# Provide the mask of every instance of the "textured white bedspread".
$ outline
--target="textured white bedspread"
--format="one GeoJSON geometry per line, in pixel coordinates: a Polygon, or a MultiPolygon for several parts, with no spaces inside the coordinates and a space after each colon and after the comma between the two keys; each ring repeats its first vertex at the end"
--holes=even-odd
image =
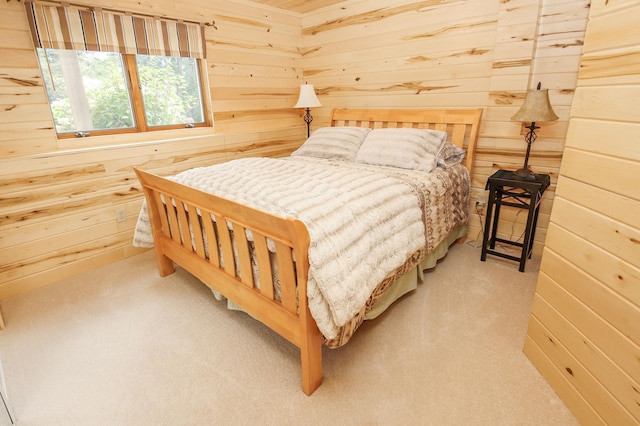
{"type": "MultiPolygon", "coordinates": [[[[310,310],[320,330],[327,339],[333,339],[339,328],[352,318],[364,305],[375,287],[385,276],[404,264],[408,257],[426,246],[436,246],[455,224],[441,225],[429,230],[429,215],[434,209],[424,204],[432,202],[421,198],[428,192],[435,201],[447,187],[438,173],[427,173],[300,157],[279,158],[247,158],[207,167],[188,170],[172,177],[177,182],[281,216],[297,218],[305,224],[310,234],[308,292],[310,310]]],[[[133,245],[148,246],[153,243],[146,209],[142,209],[137,225],[133,245]]]]}

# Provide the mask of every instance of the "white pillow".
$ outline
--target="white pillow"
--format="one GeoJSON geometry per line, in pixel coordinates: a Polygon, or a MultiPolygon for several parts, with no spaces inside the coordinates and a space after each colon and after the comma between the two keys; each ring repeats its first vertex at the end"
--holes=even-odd
{"type": "Polygon", "coordinates": [[[385,129],[374,129],[367,135],[356,156],[356,162],[368,164],[419,170],[430,172],[437,166],[437,156],[444,144],[447,136],[446,132],[426,129],[400,128],[387,128],[385,129]]]}
{"type": "Polygon", "coordinates": [[[367,135],[372,129],[367,128],[348,126],[343,126],[339,127],[322,127],[313,132],[300,148],[291,154],[293,156],[307,156],[348,161],[354,161],[358,150],[367,135]]]}

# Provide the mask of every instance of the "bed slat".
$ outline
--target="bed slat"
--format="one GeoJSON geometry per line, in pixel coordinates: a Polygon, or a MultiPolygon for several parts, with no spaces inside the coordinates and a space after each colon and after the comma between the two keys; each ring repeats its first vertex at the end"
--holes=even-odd
{"type": "MultiPolygon", "coordinates": [[[[281,279],[286,282],[295,281],[295,277],[294,273],[295,269],[291,253],[291,248],[277,241],[276,246],[276,252],[278,269],[281,279]]],[[[289,287],[282,287],[281,290],[282,305],[289,311],[293,312],[297,311],[296,289],[289,287]]]]}
{"type": "Polygon", "coordinates": [[[203,213],[201,217],[205,237],[207,243],[208,259],[211,264],[216,267],[220,267],[219,259],[218,240],[216,233],[215,226],[213,220],[210,214],[203,213]]]}
{"type": "MultiPolygon", "coordinates": [[[[194,244],[196,248],[196,252],[201,258],[205,258],[204,240],[201,226],[192,226],[191,232],[193,233],[194,244]]],[[[188,213],[189,221],[193,220],[200,222],[198,219],[198,215],[196,209],[193,205],[189,204],[188,207],[188,213]]]]}
{"type": "Polygon", "coordinates": [[[466,130],[466,125],[464,124],[454,124],[451,133],[451,142],[457,145],[457,146],[464,147],[464,143],[466,130]]]}
{"type": "Polygon", "coordinates": [[[258,270],[261,292],[271,300],[274,300],[274,284],[272,276],[271,263],[266,237],[257,231],[253,231],[253,236],[256,259],[257,263],[259,266],[258,270]]]}
{"type": "Polygon", "coordinates": [[[216,215],[216,221],[218,232],[219,241],[221,248],[221,253],[222,263],[225,271],[229,276],[235,277],[235,263],[233,253],[233,249],[231,241],[230,231],[225,218],[216,215]]]}
{"type": "Polygon", "coordinates": [[[187,205],[181,201],[176,200],[176,210],[180,228],[179,229],[182,243],[186,246],[192,242],[192,238],[190,232],[190,228],[186,213],[187,205]]]}
{"type": "Polygon", "coordinates": [[[445,123],[435,123],[434,127],[432,128],[435,130],[446,132],[447,130],[447,124],[445,123]]]}
{"type": "Polygon", "coordinates": [[[163,234],[167,237],[171,237],[170,227],[167,219],[166,210],[166,206],[162,201],[160,193],[155,192],[152,196],[156,205],[162,206],[162,214],[159,215],[159,220],[161,224],[161,230],[163,234]]]}
{"type": "Polygon", "coordinates": [[[172,238],[176,243],[180,244],[182,241],[180,233],[180,228],[177,216],[176,208],[174,204],[175,202],[174,198],[169,198],[172,204],[167,204],[168,221],[170,225],[171,234],[172,238]]]}
{"type": "Polygon", "coordinates": [[[238,260],[239,260],[237,268],[239,273],[239,277],[242,283],[243,283],[249,287],[253,287],[253,275],[248,241],[247,240],[246,229],[239,224],[235,223],[233,224],[234,232],[234,238],[238,254],[238,260]]]}

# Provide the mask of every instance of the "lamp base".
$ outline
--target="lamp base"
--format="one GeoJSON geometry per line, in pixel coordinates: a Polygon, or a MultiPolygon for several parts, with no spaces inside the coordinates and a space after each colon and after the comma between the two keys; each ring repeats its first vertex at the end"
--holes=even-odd
{"type": "Polygon", "coordinates": [[[522,179],[529,181],[535,181],[535,174],[531,169],[527,168],[521,168],[515,171],[514,170],[514,175],[522,179]]]}
{"type": "Polygon", "coordinates": [[[311,114],[310,113],[310,108],[306,108],[306,112],[304,116],[303,115],[303,120],[306,122],[307,126],[307,132],[308,134],[307,136],[309,139],[310,135],[310,124],[313,120],[313,118],[311,114]]]}

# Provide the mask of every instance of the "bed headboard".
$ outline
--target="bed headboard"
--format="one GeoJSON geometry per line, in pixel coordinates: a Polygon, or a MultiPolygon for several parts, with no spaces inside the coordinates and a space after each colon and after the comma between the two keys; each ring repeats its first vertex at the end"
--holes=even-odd
{"type": "Polygon", "coordinates": [[[447,131],[449,141],[467,150],[465,165],[470,172],[473,163],[482,109],[443,110],[397,109],[360,109],[339,108],[332,110],[331,126],[351,126],[375,128],[420,128],[447,131]]]}

